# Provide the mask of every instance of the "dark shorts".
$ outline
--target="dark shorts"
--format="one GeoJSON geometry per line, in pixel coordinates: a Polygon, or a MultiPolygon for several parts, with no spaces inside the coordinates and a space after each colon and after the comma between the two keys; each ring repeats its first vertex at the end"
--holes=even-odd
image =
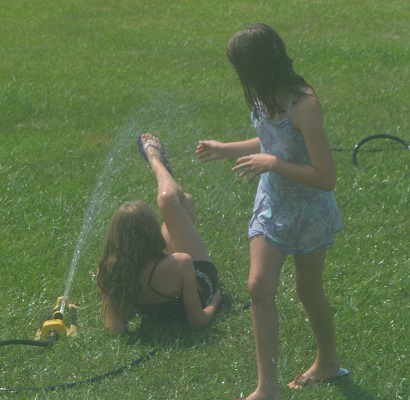
{"type": "Polygon", "coordinates": [[[201,302],[202,308],[206,307],[212,297],[218,289],[218,275],[216,266],[212,262],[206,261],[194,261],[194,267],[196,272],[198,292],[201,302]]]}

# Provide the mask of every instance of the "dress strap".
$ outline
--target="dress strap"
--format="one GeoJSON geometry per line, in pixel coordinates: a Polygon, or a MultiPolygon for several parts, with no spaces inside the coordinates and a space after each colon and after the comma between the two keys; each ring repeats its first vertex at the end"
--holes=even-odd
{"type": "Polygon", "coordinates": [[[287,115],[288,119],[290,117],[290,113],[294,98],[293,99],[293,95],[289,103],[287,115]]]}

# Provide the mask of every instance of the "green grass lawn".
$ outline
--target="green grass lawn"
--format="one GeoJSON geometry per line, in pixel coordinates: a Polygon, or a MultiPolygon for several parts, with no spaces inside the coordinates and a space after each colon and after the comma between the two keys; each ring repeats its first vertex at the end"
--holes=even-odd
{"type": "Polygon", "coordinates": [[[247,278],[249,260],[247,228],[257,183],[248,185],[231,173],[232,160],[202,165],[193,154],[199,139],[240,140],[254,136],[239,82],[225,56],[225,45],[233,33],[252,22],[265,22],[275,27],[284,38],[296,69],[316,88],[324,106],[326,125],[338,170],[337,198],[346,225],[329,254],[324,280],[334,311],[339,351],[344,365],[354,373],[351,382],[291,392],[285,384],[309,367],[316,353],[308,322],[295,293],[292,259],[285,261],[278,301],[280,308],[280,381],[283,399],[345,400],[409,399],[408,360],[409,230],[410,153],[399,143],[380,139],[365,144],[358,154],[359,168],[354,167],[350,157],[355,144],[365,136],[381,133],[395,134],[410,142],[409,115],[409,32],[410,6],[407,1],[355,0],[223,1],[105,0],[19,1],[3,0],[0,6],[0,272],[0,339],[30,339],[66,288],[74,252],[81,237],[84,242],[69,290],[69,297],[79,308],[78,338],[61,338],[51,349],[17,346],[0,347],[0,388],[46,387],[84,380],[126,366],[155,349],[157,353],[117,375],[92,383],[84,383],[65,390],[45,391],[0,392],[0,399],[174,399],[229,400],[252,391],[257,382],[250,309],[234,313],[248,301],[247,278]],[[112,212],[125,201],[139,198],[155,206],[156,190],[152,173],[137,151],[135,138],[148,130],[161,137],[176,175],[185,189],[196,197],[198,227],[219,269],[225,300],[214,324],[201,332],[188,330],[183,326],[132,320],[132,336],[109,335],[105,328],[94,275],[105,229],[112,212]]]}

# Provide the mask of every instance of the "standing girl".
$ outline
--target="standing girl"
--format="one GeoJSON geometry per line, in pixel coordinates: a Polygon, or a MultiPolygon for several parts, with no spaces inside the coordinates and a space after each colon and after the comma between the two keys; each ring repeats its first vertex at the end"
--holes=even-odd
{"type": "Polygon", "coordinates": [[[249,227],[250,249],[250,270],[248,284],[252,305],[252,316],[258,367],[258,385],[255,391],[246,398],[250,400],[279,400],[280,396],[277,379],[278,351],[278,315],[276,307],[276,297],[281,267],[287,255],[293,255],[296,269],[296,291],[307,312],[317,344],[317,355],[313,365],[287,385],[292,388],[299,388],[311,383],[328,382],[348,376],[349,371],[341,367],[341,362],[336,351],[332,312],[322,286],[322,277],[327,247],[333,244],[335,234],[344,227],[333,193],[336,181],[336,173],[330,147],[323,126],[323,111],[313,89],[301,76],[294,72],[291,60],[287,54],[284,43],[276,31],[264,24],[252,24],[234,35],[227,46],[227,56],[239,76],[258,137],[245,141],[224,143],[213,140],[200,141],[196,153],[203,162],[229,157],[239,157],[233,171],[238,171],[240,177],[247,177],[249,182],[260,176],[252,217],[249,227]]]}

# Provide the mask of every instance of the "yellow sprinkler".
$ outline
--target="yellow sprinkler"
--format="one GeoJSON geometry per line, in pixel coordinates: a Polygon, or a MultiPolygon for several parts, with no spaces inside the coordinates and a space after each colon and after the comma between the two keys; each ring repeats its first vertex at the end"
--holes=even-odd
{"type": "Polygon", "coordinates": [[[60,309],[64,296],[60,296],[62,297],[58,297],[57,302],[55,306],[52,311],[52,313],[37,331],[36,335],[36,339],[46,338],[53,337],[57,338],[62,335],[71,336],[77,336],[77,306],[71,303],[67,297],[65,303],[65,307],[69,309],[71,313],[71,323],[70,327],[67,327],[64,322],[64,313],[60,309]]]}

